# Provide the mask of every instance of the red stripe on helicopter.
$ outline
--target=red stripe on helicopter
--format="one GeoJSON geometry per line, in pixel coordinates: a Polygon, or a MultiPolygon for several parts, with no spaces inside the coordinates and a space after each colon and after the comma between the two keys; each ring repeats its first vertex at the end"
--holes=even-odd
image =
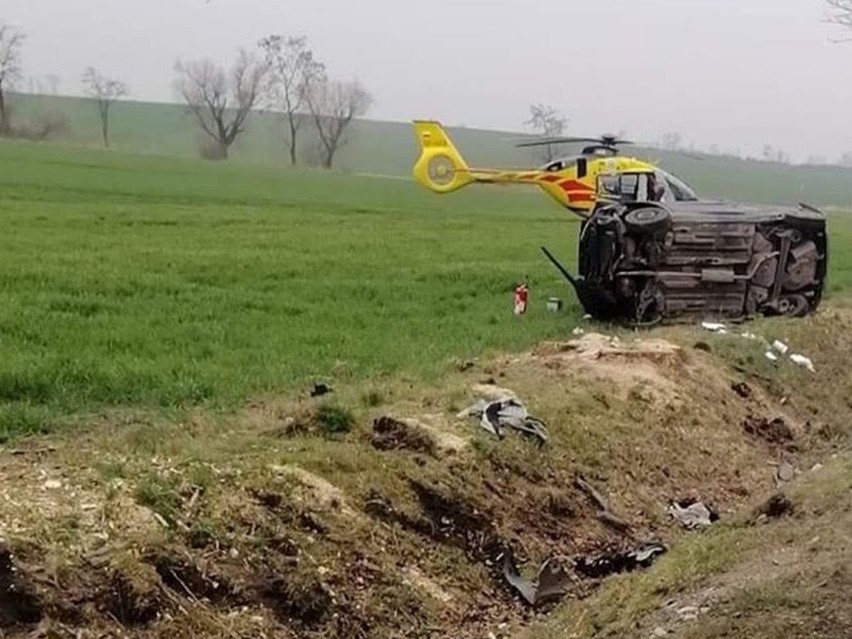
{"type": "Polygon", "coordinates": [[[595,197],[594,193],[569,193],[568,198],[569,202],[591,202],[595,201],[595,197]]]}
{"type": "Polygon", "coordinates": [[[559,182],[562,178],[558,175],[552,174],[554,175],[548,175],[540,178],[540,180],[546,182],[550,183],[554,183],[559,182]]]}
{"type": "Polygon", "coordinates": [[[579,191],[586,192],[593,192],[594,188],[573,179],[569,179],[559,183],[559,185],[564,191],[569,192],[579,191]]]}

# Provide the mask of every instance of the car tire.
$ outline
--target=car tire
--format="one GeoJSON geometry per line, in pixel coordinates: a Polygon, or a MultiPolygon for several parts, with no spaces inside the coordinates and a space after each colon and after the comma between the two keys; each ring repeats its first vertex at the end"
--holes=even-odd
{"type": "Polygon", "coordinates": [[[655,234],[669,229],[671,225],[671,215],[669,211],[660,207],[644,207],[629,211],[624,217],[624,222],[626,227],[629,232],[641,234],[655,234]]]}

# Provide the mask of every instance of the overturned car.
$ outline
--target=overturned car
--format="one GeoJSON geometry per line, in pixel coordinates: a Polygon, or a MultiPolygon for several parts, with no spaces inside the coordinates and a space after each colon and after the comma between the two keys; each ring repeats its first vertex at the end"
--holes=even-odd
{"type": "Polygon", "coordinates": [[[822,299],[827,269],[828,247],[825,216],[815,208],[803,204],[796,208],[742,205],[718,201],[701,201],[693,197],[682,197],[668,201],[636,201],[637,191],[650,192],[639,183],[649,177],[645,173],[601,177],[598,203],[592,215],[581,224],[579,251],[579,277],[572,277],[548,251],[544,250],[571,282],[585,310],[597,318],[621,320],[638,325],[709,318],[741,319],[761,314],[801,317],[816,309],[822,299]]]}

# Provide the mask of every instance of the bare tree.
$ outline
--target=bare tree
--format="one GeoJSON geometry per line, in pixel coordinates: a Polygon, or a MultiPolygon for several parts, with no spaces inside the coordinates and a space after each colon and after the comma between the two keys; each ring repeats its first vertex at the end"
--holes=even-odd
{"type": "Polygon", "coordinates": [[[229,72],[208,59],[186,62],[178,61],[174,67],[178,76],[175,82],[175,89],[206,135],[212,139],[216,146],[213,156],[217,159],[227,159],[230,147],[245,130],[247,119],[259,100],[263,81],[269,66],[242,49],[229,72]]]}
{"type": "Polygon", "coordinates": [[[8,25],[0,24],[0,135],[8,135],[11,131],[11,117],[7,99],[7,92],[13,88],[22,78],[22,69],[21,50],[25,37],[20,31],[8,25]]]}
{"type": "Polygon", "coordinates": [[[304,120],[304,112],[307,106],[307,92],[310,85],[324,77],[325,69],[323,64],[315,60],[313,52],[309,49],[305,37],[286,37],[279,35],[271,35],[261,40],[259,46],[264,52],[270,71],[265,89],[266,98],[269,105],[283,112],[287,126],[287,143],[292,166],[297,164],[298,133],[304,120]]]}
{"type": "Polygon", "coordinates": [[[831,9],[831,21],[847,28],[852,29],[852,0],[825,0],[831,9]]]}
{"type": "MultiPolygon", "coordinates": [[[[556,108],[552,106],[543,104],[535,104],[530,106],[530,118],[524,124],[543,136],[549,138],[557,137],[563,135],[568,122],[568,118],[556,108]]],[[[555,157],[558,145],[552,144],[548,144],[540,148],[543,150],[543,160],[547,162],[552,161],[555,157]]]]}
{"type": "Polygon", "coordinates": [[[372,103],[372,96],[356,81],[350,82],[330,81],[323,77],[310,83],[306,96],[306,102],[312,117],[320,141],[322,165],[326,168],[331,168],[336,154],[346,143],[345,132],[354,119],[364,115],[369,109],[372,103]]]}
{"type": "Polygon", "coordinates": [[[115,102],[129,93],[128,88],[123,82],[103,76],[96,69],[89,67],[84,74],[82,80],[85,94],[96,101],[100,114],[103,142],[105,147],[109,147],[109,133],[110,111],[115,102]]]}

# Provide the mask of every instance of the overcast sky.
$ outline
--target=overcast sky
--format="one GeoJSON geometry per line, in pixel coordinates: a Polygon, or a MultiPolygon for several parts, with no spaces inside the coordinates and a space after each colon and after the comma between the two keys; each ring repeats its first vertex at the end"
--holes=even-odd
{"type": "Polygon", "coordinates": [[[453,0],[51,0],[0,0],[0,20],[14,24],[29,35],[25,51],[26,73],[32,76],[59,75],[61,93],[79,93],[79,75],[90,64],[129,83],[134,99],[172,101],[173,64],[177,58],[211,57],[228,63],[239,46],[249,47],[267,33],[305,34],[334,76],[360,79],[377,99],[371,117],[382,119],[438,118],[450,124],[520,130],[531,102],[551,102],[571,117],[570,132],[584,135],[623,130],[641,140],[652,140],[671,130],[704,148],[715,142],[723,149],[757,154],[766,142],[782,147],[799,160],[813,154],[835,157],[852,148],[852,44],[831,44],[846,35],[840,28],[827,23],[824,0],[453,0]]]}

